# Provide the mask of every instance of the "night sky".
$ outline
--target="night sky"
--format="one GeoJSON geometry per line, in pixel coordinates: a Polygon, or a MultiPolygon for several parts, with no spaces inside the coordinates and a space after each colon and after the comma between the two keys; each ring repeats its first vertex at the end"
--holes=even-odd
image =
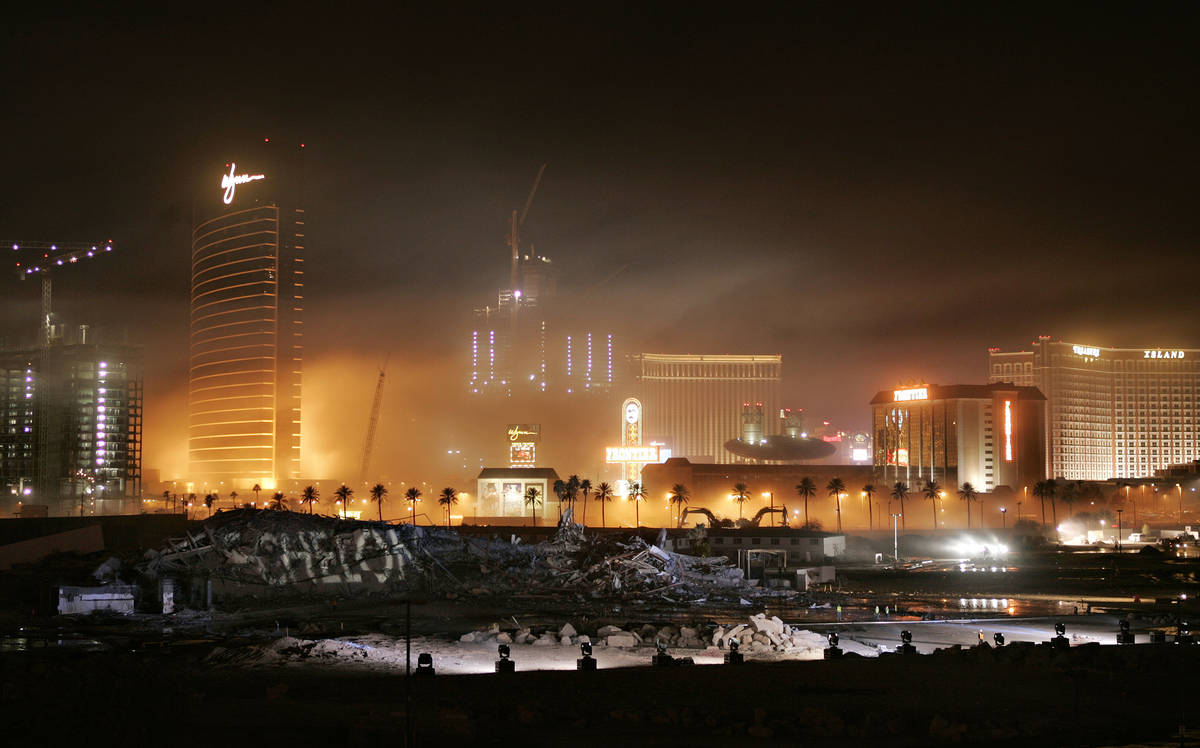
{"type": "MultiPolygon", "coordinates": [[[[1040,5],[840,11],[824,7],[778,12],[749,5],[709,16],[686,4],[592,12],[470,8],[417,14],[362,8],[341,18],[296,14],[297,4],[241,13],[232,5],[206,4],[190,16],[160,9],[129,16],[16,17],[1,30],[4,147],[0,151],[0,240],[117,240],[119,253],[56,279],[57,311],[66,321],[122,326],[147,346],[147,466],[178,473],[184,460],[188,281],[192,195],[215,176],[213,156],[229,145],[263,138],[305,144],[310,174],[305,438],[323,457],[308,470],[331,475],[356,462],[377,365],[390,350],[394,375],[384,408],[384,459],[395,474],[416,469],[428,451],[473,440],[462,399],[471,308],[493,301],[507,274],[506,217],[522,204],[540,164],[549,164],[524,235],[563,268],[561,288],[586,315],[612,328],[636,351],[784,354],[786,399],[845,428],[866,428],[870,396],[904,377],[944,383],[984,381],[987,346],[1024,347],[1039,333],[1102,346],[1198,347],[1196,174],[1198,170],[1196,23],[1164,5],[1046,14],[1040,5]]],[[[37,286],[10,275],[3,283],[2,331],[11,337],[36,325],[37,286]]]]}

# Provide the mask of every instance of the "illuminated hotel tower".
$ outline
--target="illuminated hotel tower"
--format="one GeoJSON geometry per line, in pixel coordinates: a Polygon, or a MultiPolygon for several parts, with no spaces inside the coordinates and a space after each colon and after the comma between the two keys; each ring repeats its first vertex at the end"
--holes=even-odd
{"type": "Polygon", "coordinates": [[[192,243],[191,325],[189,384],[189,477],[197,491],[244,490],[256,484],[269,491],[280,481],[299,476],[300,445],[303,283],[303,253],[306,231],[303,204],[303,151],[265,142],[229,161],[214,163],[203,179],[192,243]]]}
{"type": "Polygon", "coordinates": [[[1046,449],[1052,477],[1073,480],[1104,480],[1112,478],[1142,478],[1200,459],[1200,348],[1113,348],[1055,340],[1048,336],[1039,336],[1028,351],[989,350],[989,382],[1005,382],[1038,387],[1048,399],[1046,449]]]}

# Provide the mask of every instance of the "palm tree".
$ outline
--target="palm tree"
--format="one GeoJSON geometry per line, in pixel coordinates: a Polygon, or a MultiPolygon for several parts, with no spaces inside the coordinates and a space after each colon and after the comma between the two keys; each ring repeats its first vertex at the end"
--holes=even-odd
{"type": "Polygon", "coordinates": [[[575,504],[581,482],[580,478],[576,475],[572,474],[568,478],[565,485],[566,495],[569,506],[574,514],[575,504]]]}
{"type": "Polygon", "coordinates": [[[308,505],[310,515],[313,511],[313,504],[319,502],[319,491],[314,486],[310,485],[303,489],[300,503],[303,505],[308,505]]]}
{"type": "Polygon", "coordinates": [[[204,500],[204,504],[208,511],[208,515],[211,516],[213,503],[215,502],[216,498],[215,494],[210,493],[205,496],[204,500]]]}
{"type": "Polygon", "coordinates": [[[614,494],[611,486],[606,482],[601,482],[597,487],[595,498],[596,501],[601,502],[602,520],[602,527],[606,527],[605,508],[606,503],[611,502],[614,494]]]}
{"type": "Polygon", "coordinates": [[[456,489],[449,487],[445,487],[441,492],[437,501],[445,507],[448,529],[451,525],[451,507],[459,502],[456,489]]]}
{"type": "Polygon", "coordinates": [[[410,503],[410,508],[411,524],[415,526],[415,505],[419,500],[422,494],[420,490],[414,486],[406,490],[404,499],[410,503]]]}
{"type": "Polygon", "coordinates": [[[643,487],[640,482],[631,482],[628,488],[628,498],[635,503],[635,527],[640,527],[640,514],[639,510],[640,502],[644,500],[646,495],[643,487]]]}
{"type": "Polygon", "coordinates": [[[283,492],[275,492],[269,504],[268,509],[275,511],[283,511],[289,509],[283,492]]]}
{"type": "Polygon", "coordinates": [[[259,483],[255,483],[251,489],[255,495],[255,505],[257,506],[259,499],[259,494],[262,489],[259,483]]]}
{"type": "Polygon", "coordinates": [[[165,512],[167,503],[171,498],[171,494],[169,490],[164,490],[162,493],[162,498],[164,502],[164,506],[163,508],[165,512]]]}
{"type": "Polygon", "coordinates": [[[937,500],[940,496],[941,492],[941,486],[933,479],[927,481],[922,490],[924,497],[932,502],[934,527],[932,528],[937,529],[937,500]]]}
{"type": "Polygon", "coordinates": [[[1073,505],[1080,497],[1079,488],[1083,481],[1077,481],[1075,482],[1066,482],[1061,488],[1059,498],[1063,501],[1067,508],[1067,516],[1070,517],[1073,505]]]}
{"type": "Polygon", "coordinates": [[[869,529],[873,529],[873,511],[872,507],[873,495],[877,488],[872,484],[867,484],[863,486],[862,491],[867,500],[869,517],[869,529]]]}
{"type": "Polygon", "coordinates": [[[743,505],[750,497],[747,485],[743,483],[738,483],[733,486],[733,492],[731,496],[732,500],[738,503],[739,509],[739,521],[743,516],[743,505]]]}
{"type": "Polygon", "coordinates": [[[840,477],[834,477],[828,483],[826,487],[828,493],[835,498],[835,504],[837,515],[837,532],[840,533],[843,531],[841,518],[840,499],[845,490],[845,483],[840,477]]]}
{"type": "Polygon", "coordinates": [[[583,516],[581,524],[586,526],[586,510],[587,506],[586,502],[592,489],[592,486],[590,480],[586,478],[580,481],[579,488],[584,504],[583,516]]]}
{"type": "MultiPolygon", "coordinates": [[[[1056,482],[1052,479],[1035,482],[1033,490],[1033,494],[1040,499],[1043,527],[1046,523],[1045,508],[1045,502],[1048,497],[1051,501],[1053,511],[1053,500],[1056,489],[1056,482]]],[[[1057,526],[1056,515],[1055,511],[1055,526],[1057,526]]]]}
{"type": "Polygon", "coordinates": [[[901,510],[900,515],[902,527],[906,525],[905,519],[904,500],[908,497],[910,492],[907,484],[903,482],[896,482],[893,487],[890,493],[891,498],[899,501],[901,510]]]}
{"type": "MultiPolygon", "coordinates": [[[[531,515],[531,525],[536,525],[536,518],[535,514],[537,506],[542,502],[541,494],[536,486],[529,486],[526,491],[523,497],[525,503],[530,507],[531,515]]],[[[555,481],[557,483],[562,481],[555,481]]]]}
{"type": "Polygon", "coordinates": [[[353,490],[343,483],[335,492],[335,496],[337,496],[339,501],[342,505],[342,513],[344,519],[346,516],[346,512],[350,499],[353,494],[353,490]]]}
{"type": "Polygon", "coordinates": [[[816,494],[817,488],[812,478],[808,477],[804,477],[799,484],[796,485],[796,491],[804,499],[805,525],[808,526],[810,521],[809,519],[808,504],[809,499],[816,494]]]}
{"type": "Polygon", "coordinates": [[[688,502],[689,496],[689,491],[685,484],[678,483],[673,485],[670,493],[669,500],[670,504],[676,507],[676,510],[678,519],[677,526],[682,526],[682,521],[681,511],[688,502]]]}
{"type": "Polygon", "coordinates": [[[964,482],[961,487],[957,492],[959,497],[967,503],[967,529],[970,529],[970,506],[972,501],[978,499],[978,493],[970,482],[964,482]]]}
{"type": "Polygon", "coordinates": [[[381,483],[376,483],[370,490],[371,499],[376,502],[378,506],[379,521],[382,521],[382,503],[389,492],[386,486],[381,483]]]}
{"type": "Polygon", "coordinates": [[[237,503],[236,502],[239,494],[235,491],[230,491],[230,499],[236,508],[237,503]]]}
{"type": "Polygon", "coordinates": [[[567,482],[561,479],[556,479],[552,487],[554,493],[558,499],[559,507],[559,517],[561,520],[562,504],[566,499],[567,493],[567,482]]]}

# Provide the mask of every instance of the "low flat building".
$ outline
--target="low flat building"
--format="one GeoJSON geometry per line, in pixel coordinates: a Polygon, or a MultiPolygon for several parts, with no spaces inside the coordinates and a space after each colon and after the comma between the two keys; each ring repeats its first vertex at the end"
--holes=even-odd
{"type": "Polygon", "coordinates": [[[560,478],[554,469],[536,468],[485,468],[478,474],[476,492],[477,511],[474,521],[480,523],[500,524],[509,523],[513,524],[522,519],[528,521],[535,517],[539,524],[547,517],[556,522],[560,511],[559,501],[553,490],[553,484],[560,478]],[[537,489],[539,500],[535,509],[525,502],[526,493],[530,488],[537,489]]]}

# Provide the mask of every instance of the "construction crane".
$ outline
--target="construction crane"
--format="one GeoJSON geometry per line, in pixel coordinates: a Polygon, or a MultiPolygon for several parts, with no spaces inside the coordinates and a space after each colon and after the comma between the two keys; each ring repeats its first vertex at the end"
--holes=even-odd
{"type": "Polygon", "coordinates": [[[364,447],[360,473],[360,481],[366,483],[374,441],[378,422],[385,382],[387,364],[390,357],[389,352],[384,364],[380,369],[373,401],[369,417],[368,425],[364,447]]]}
{"type": "Polygon", "coordinates": [[[19,253],[14,261],[18,277],[23,281],[37,275],[41,280],[41,317],[39,327],[39,346],[50,346],[52,305],[51,276],[60,269],[114,250],[113,240],[100,243],[86,243],[82,242],[66,243],[4,241],[0,246],[11,247],[11,252],[19,253]]]}
{"type": "Polygon", "coordinates": [[[511,268],[510,287],[515,295],[518,291],[519,279],[519,262],[520,258],[519,241],[519,232],[524,223],[537,191],[547,164],[542,164],[538,172],[525,204],[518,217],[518,211],[513,209],[512,213],[508,243],[511,249],[511,268]]]}

